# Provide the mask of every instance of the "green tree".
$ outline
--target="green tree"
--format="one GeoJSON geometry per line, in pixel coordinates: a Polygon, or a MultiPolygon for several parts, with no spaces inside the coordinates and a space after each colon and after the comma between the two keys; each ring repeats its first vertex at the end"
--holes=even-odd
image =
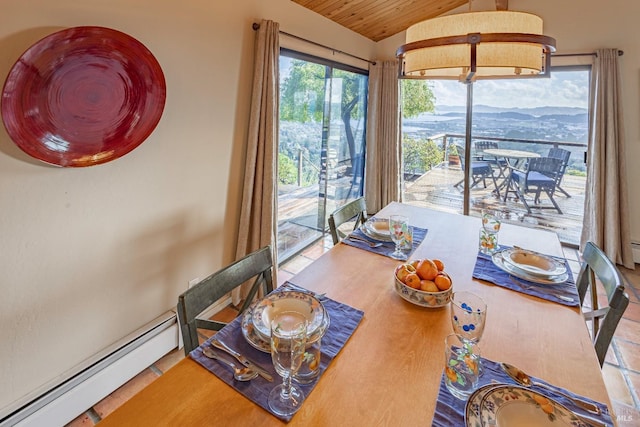
{"type": "Polygon", "coordinates": [[[295,184],[297,181],[297,170],[296,163],[286,155],[282,154],[278,156],[278,178],[280,183],[286,185],[295,184]]]}
{"type": "Polygon", "coordinates": [[[409,118],[417,116],[424,112],[435,112],[435,98],[429,82],[425,80],[409,79],[402,79],[401,84],[402,113],[403,118],[409,118]]]}

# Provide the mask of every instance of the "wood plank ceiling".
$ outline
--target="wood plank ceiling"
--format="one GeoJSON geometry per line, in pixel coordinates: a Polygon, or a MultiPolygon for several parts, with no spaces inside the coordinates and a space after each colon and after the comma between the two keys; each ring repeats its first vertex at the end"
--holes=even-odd
{"type": "MultiPolygon", "coordinates": [[[[291,0],[321,15],[374,41],[379,41],[403,31],[415,23],[436,17],[458,7],[469,3],[469,0],[291,0]]],[[[507,0],[496,0],[496,5],[500,8],[506,9],[507,0]]]]}

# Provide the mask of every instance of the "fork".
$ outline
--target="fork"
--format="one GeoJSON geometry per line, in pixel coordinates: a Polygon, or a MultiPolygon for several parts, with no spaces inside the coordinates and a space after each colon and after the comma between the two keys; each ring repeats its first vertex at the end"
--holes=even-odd
{"type": "Polygon", "coordinates": [[[353,235],[349,235],[347,238],[350,240],[357,241],[367,244],[369,247],[373,248],[377,248],[383,245],[382,244],[381,242],[371,242],[367,240],[353,235]]]}

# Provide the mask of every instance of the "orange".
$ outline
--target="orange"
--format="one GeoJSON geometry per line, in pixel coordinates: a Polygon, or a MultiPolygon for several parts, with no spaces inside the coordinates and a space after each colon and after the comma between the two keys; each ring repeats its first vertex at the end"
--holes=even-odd
{"type": "Polygon", "coordinates": [[[407,275],[411,273],[415,273],[415,268],[410,264],[401,264],[396,268],[395,273],[397,278],[404,283],[407,275]]]}
{"type": "Polygon", "coordinates": [[[432,260],[428,259],[424,259],[417,264],[416,271],[418,275],[419,275],[421,279],[426,280],[433,280],[438,273],[438,269],[436,265],[432,260]]]}
{"type": "Polygon", "coordinates": [[[406,277],[404,283],[408,286],[415,289],[420,289],[420,285],[421,285],[420,281],[420,277],[415,273],[409,273],[406,277]]]}
{"type": "Polygon", "coordinates": [[[439,272],[444,270],[444,264],[441,260],[437,259],[434,259],[432,260],[436,266],[439,272]]]}
{"type": "Polygon", "coordinates": [[[450,278],[447,274],[440,273],[435,277],[434,281],[436,286],[437,286],[440,291],[444,291],[450,288],[452,283],[450,278]]]}
{"type": "Polygon", "coordinates": [[[420,285],[420,290],[428,292],[439,292],[438,288],[434,282],[430,280],[421,280],[420,285]]]}

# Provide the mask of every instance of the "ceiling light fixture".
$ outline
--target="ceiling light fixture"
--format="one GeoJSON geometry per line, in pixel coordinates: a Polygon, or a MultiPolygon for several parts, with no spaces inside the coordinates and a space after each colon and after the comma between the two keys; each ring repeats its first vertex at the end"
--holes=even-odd
{"type": "Polygon", "coordinates": [[[399,48],[396,53],[400,66],[399,78],[416,79],[457,79],[468,83],[477,79],[540,77],[549,75],[551,53],[555,51],[555,39],[542,34],[542,19],[533,14],[503,10],[472,12],[443,16],[421,22],[409,27],[406,32],[406,43],[399,48]]]}

